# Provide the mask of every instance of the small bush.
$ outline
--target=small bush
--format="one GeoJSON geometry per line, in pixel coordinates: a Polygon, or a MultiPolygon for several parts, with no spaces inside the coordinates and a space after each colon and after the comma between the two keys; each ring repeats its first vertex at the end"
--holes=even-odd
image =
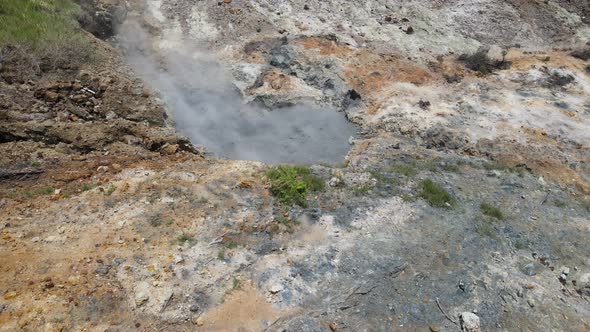
{"type": "Polygon", "coordinates": [[[485,75],[490,74],[495,70],[509,68],[511,64],[504,59],[500,60],[492,60],[488,55],[488,50],[484,48],[480,48],[479,50],[472,54],[463,54],[457,59],[462,62],[463,62],[466,67],[474,71],[480,72],[485,75]]]}
{"type": "Polygon", "coordinates": [[[38,161],[32,161],[31,163],[31,167],[32,167],[36,168],[41,167],[41,163],[38,161]]]}
{"type": "Polygon", "coordinates": [[[117,186],[112,185],[110,186],[109,186],[105,192],[104,192],[106,196],[108,196],[112,195],[117,188],[115,187],[117,186]]]}
{"type": "Polygon", "coordinates": [[[277,198],[279,202],[285,205],[291,205],[296,204],[302,207],[307,207],[306,195],[310,192],[315,192],[324,190],[324,181],[320,178],[313,175],[310,168],[305,166],[293,166],[281,165],[267,170],[266,175],[270,182],[270,191],[273,196],[277,198]]]}
{"type": "Polygon", "coordinates": [[[481,203],[480,205],[480,209],[483,214],[497,219],[499,220],[503,220],[504,216],[502,212],[497,208],[487,203],[481,203]]]}
{"type": "Polygon", "coordinates": [[[390,169],[393,172],[403,175],[407,177],[415,176],[418,172],[418,171],[415,165],[406,164],[400,163],[391,166],[390,169]]]}
{"type": "Polygon", "coordinates": [[[527,247],[526,243],[522,240],[517,240],[515,243],[515,248],[519,250],[524,249],[527,247]]]}
{"type": "Polygon", "coordinates": [[[456,203],[455,198],[442,187],[438,184],[429,179],[426,179],[421,182],[419,186],[420,191],[419,196],[426,200],[431,206],[448,208],[452,208],[456,203]]]}
{"type": "Polygon", "coordinates": [[[148,221],[151,226],[156,227],[161,226],[163,223],[163,219],[162,215],[158,213],[158,214],[153,215],[148,218],[148,221]]]}
{"type": "Polygon", "coordinates": [[[482,220],[476,227],[476,232],[481,236],[487,236],[493,238],[497,238],[497,232],[492,223],[488,220],[482,220]]]}
{"type": "Polygon", "coordinates": [[[565,208],[567,205],[567,203],[561,200],[557,200],[557,199],[553,201],[554,206],[558,207],[559,208],[565,208]]]}
{"type": "Polygon", "coordinates": [[[238,242],[234,241],[235,240],[231,240],[227,242],[224,242],[224,246],[229,249],[234,249],[238,247],[239,246],[238,242]]]}
{"type": "Polygon", "coordinates": [[[576,50],[570,53],[570,55],[576,58],[586,61],[590,60],[590,48],[585,48],[587,49],[582,49],[576,50]]]}
{"type": "Polygon", "coordinates": [[[188,235],[183,233],[183,234],[178,237],[177,240],[177,241],[179,245],[183,245],[187,243],[189,244],[193,244],[195,241],[192,237],[188,235]]]}
{"type": "Polygon", "coordinates": [[[225,253],[225,249],[223,248],[219,250],[217,255],[217,259],[221,261],[225,261],[226,259],[225,253]]]}
{"type": "Polygon", "coordinates": [[[81,188],[82,191],[88,191],[96,187],[97,186],[99,185],[95,183],[85,183],[87,184],[83,184],[83,186],[81,188]]]}

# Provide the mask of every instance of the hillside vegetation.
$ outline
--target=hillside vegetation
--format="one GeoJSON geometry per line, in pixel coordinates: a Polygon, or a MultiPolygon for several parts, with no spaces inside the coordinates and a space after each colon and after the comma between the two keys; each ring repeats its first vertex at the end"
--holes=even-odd
{"type": "Polygon", "coordinates": [[[58,68],[74,68],[92,59],[93,51],[75,18],[80,14],[80,7],[69,0],[0,0],[0,46],[3,63],[3,67],[8,66],[15,70],[17,76],[21,79],[46,71],[54,70],[58,68]]]}

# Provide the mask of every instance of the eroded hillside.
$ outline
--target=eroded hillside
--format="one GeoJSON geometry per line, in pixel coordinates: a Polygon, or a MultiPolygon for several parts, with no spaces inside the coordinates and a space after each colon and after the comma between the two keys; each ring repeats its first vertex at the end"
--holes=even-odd
{"type": "MultiPolygon", "coordinates": [[[[481,331],[585,331],[590,329],[590,64],[588,4],[568,1],[218,1],[81,0],[78,7],[67,1],[41,1],[28,9],[34,17],[71,35],[65,44],[61,34],[25,29],[0,36],[0,331],[154,331],[481,331]],[[259,161],[289,162],[291,166],[268,165],[259,161]]],[[[14,25],[23,23],[13,16],[25,9],[0,0],[0,14],[14,25]]]]}

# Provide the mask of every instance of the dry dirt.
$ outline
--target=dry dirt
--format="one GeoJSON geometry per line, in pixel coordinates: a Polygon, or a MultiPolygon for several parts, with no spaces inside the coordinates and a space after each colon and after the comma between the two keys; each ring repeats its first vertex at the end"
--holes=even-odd
{"type": "MultiPolygon", "coordinates": [[[[2,66],[0,85],[0,331],[458,331],[460,313],[476,313],[483,331],[589,331],[590,318],[590,62],[570,56],[571,50],[589,47],[588,6],[568,1],[265,1],[101,1],[84,3],[89,11],[118,7],[122,33],[105,41],[88,34],[103,56],[101,61],[75,70],[58,70],[23,82],[14,81],[10,66],[2,66]],[[282,209],[270,193],[264,172],[269,166],[256,161],[227,160],[207,153],[174,129],[175,110],[151,81],[141,82],[141,68],[127,66],[125,24],[138,24],[147,34],[151,52],[170,62],[170,49],[198,61],[204,49],[220,63],[243,100],[268,107],[311,102],[338,110],[359,128],[341,165],[311,165],[312,172],[326,181],[326,190],[308,196],[309,207],[282,209]],[[512,64],[487,76],[468,69],[458,59],[459,53],[472,53],[483,45],[490,47],[489,56],[512,64]],[[457,200],[455,208],[433,207],[420,194],[420,183],[427,178],[437,182],[457,200]],[[481,203],[488,203],[502,211],[502,219],[483,214],[481,203]]],[[[90,20],[88,30],[103,38],[106,32],[90,20]]]]}

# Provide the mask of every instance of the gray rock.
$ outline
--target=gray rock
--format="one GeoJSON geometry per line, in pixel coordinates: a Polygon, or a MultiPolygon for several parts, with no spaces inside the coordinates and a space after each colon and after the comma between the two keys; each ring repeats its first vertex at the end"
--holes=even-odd
{"type": "Polygon", "coordinates": [[[284,289],[284,286],[280,284],[276,283],[278,284],[275,284],[271,285],[268,289],[270,293],[274,294],[278,293],[284,289]]]}
{"type": "Polygon", "coordinates": [[[522,272],[526,275],[529,276],[533,276],[537,274],[538,267],[537,264],[533,263],[529,263],[522,268],[522,272]]]}
{"type": "Polygon", "coordinates": [[[466,332],[480,332],[481,330],[479,317],[473,313],[469,312],[464,312],[460,314],[459,319],[460,323],[461,331],[466,332]]]}
{"type": "Polygon", "coordinates": [[[137,292],[135,296],[135,303],[137,307],[139,307],[145,304],[149,299],[149,295],[146,290],[141,290],[137,292]]]}
{"type": "Polygon", "coordinates": [[[110,266],[109,265],[105,265],[101,264],[95,269],[95,273],[101,275],[106,275],[108,274],[110,270],[110,266]]]}

